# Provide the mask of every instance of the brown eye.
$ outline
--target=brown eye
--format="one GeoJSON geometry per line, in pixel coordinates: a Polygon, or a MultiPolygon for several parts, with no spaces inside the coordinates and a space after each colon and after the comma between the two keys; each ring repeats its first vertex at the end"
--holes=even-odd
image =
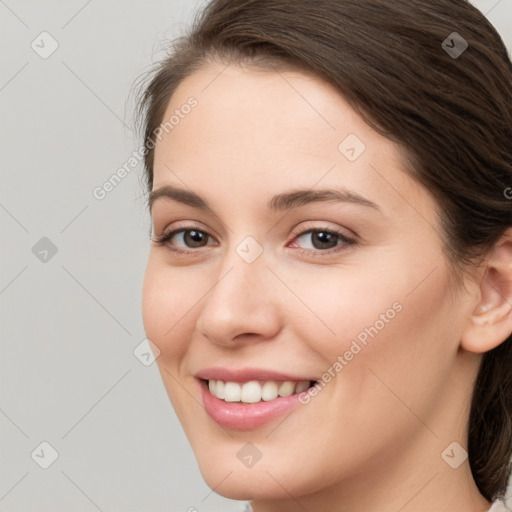
{"type": "Polygon", "coordinates": [[[339,238],[338,236],[332,233],[327,232],[323,231],[318,231],[316,232],[311,232],[311,241],[313,246],[317,249],[326,249],[334,247],[338,244],[339,238]]]}
{"type": "Polygon", "coordinates": [[[309,250],[322,250],[331,249],[339,245],[349,245],[352,241],[339,233],[331,231],[318,229],[320,230],[309,230],[297,236],[297,240],[301,248],[309,250]]]}
{"type": "Polygon", "coordinates": [[[208,241],[208,235],[202,231],[194,230],[182,230],[183,235],[182,237],[184,244],[188,247],[192,248],[201,247],[207,245],[208,241]]]}
{"type": "Polygon", "coordinates": [[[200,248],[209,245],[216,245],[214,239],[206,232],[192,228],[188,229],[179,229],[165,233],[159,237],[155,237],[154,241],[161,246],[167,246],[169,249],[178,251],[182,250],[200,248]]]}

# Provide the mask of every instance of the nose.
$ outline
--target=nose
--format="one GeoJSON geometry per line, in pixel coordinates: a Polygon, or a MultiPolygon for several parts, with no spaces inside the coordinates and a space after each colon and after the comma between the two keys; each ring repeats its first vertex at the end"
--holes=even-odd
{"type": "Polygon", "coordinates": [[[243,343],[252,343],[267,340],[274,338],[281,328],[277,298],[274,293],[275,283],[262,257],[249,264],[242,260],[230,259],[230,262],[223,266],[223,272],[219,276],[202,303],[203,307],[197,320],[196,329],[212,343],[228,347],[235,347],[243,343]]]}

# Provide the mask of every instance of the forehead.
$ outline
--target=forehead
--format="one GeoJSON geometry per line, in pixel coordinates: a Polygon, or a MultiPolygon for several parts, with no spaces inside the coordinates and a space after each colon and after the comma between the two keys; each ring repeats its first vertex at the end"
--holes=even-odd
{"type": "Polygon", "coordinates": [[[173,118],[172,128],[165,132],[155,148],[154,188],[166,184],[197,186],[207,195],[225,195],[227,183],[232,192],[246,190],[245,196],[255,197],[281,192],[283,188],[325,186],[343,186],[364,192],[375,203],[389,202],[393,208],[404,207],[402,195],[425,194],[425,190],[405,172],[401,148],[372,129],[331,85],[316,77],[296,71],[267,70],[230,64],[211,63],[185,79],[178,87],[169,102],[163,122],[173,118]],[[194,108],[183,107],[191,103],[194,99],[194,108]]]}
{"type": "MultiPolygon", "coordinates": [[[[232,64],[226,65],[212,63],[192,74],[181,83],[171,98],[165,117],[169,118],[172,113],[183,105],[192,94],[197,99],[198,105],[192,113],[191,121],[183,124],[195,129],[194,119],[210,118],[215,121],[216,132],[220,134],[230,130],[240,136],[246,134],[252,137],[255,133],[250,130],[255,128],[259,133],[263,127],[270,134],[274,134],[281,129],[279,141],[298,138],[302,131],[307,131],[312,144],[329,133],[334,134],[348,124],[361,131],[366,131],[367,127],[337,92],[330,85],[316,77],[295,71],[269,70],[232,64]]],[[[211,124],[206,128],[214,128],[211,124]]]]}
{"type": "Polygon", "coordinates": [[[334,88],[319,78],[296,71],[269,70],[232,64],[211,63],[188,77],[180,84],[171,98],[163,119],[163,124],[171,120],[170,130],[163,132],[163,144],[157,144],[155,159],[158,159],[164,149],[167,156],[172,156],[171,148],[189,151],[193,144],[195,152],[206,153],[212,158],[248,160],[249,156],[265,160],[263,153],[271,153],[272,158],[284,157],[289,161],[300,160],[306,153],[310,159],[318,158],[336,160],[340,158],[339,145],[349,134],[355,140],[359,139],[368,153],[394,153],[397,149],[391,142],[375,133],[355,112],[334,88]],[[192,97],[197,105],[191,109],[188,105],[192,97]]]}

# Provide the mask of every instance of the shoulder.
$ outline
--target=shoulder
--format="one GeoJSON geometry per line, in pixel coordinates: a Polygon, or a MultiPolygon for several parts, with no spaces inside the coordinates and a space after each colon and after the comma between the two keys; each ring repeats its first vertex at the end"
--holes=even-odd
{"type": "Polygon", "coordinates": [[[498,501],[493,502],[493,504],[491,508],[490,508],[488,512],[512,512],[506,505],[504,501],[500,500],[496,500],[498,501]]]}

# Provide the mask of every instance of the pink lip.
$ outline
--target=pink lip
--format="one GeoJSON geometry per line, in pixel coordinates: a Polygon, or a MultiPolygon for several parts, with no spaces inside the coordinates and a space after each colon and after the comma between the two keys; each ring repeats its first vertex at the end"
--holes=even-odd
{"type": "Polygon", "coordinates": [[[308,376],[294,376],[270,370],[253,368],[246,368],[235,370],[236,369],[219,368],[213,367],[215,368],[208,368],[200,371],[195,375],[198,379],[211,380],[218,380],[234,382],[246,382],[251,380],[266,381],[274,380],[275,381],[304,381],[308,380],[315,381],[319,378],[308,376]]]}
{"type": "MultiPolygon", "coordinates": [[[[226,428],[240,430],[249,430],[257,428],[283,415],[299,404],[298,398],[300,394],[296,394],[286,397],[280,397],[268,402],[263,401],[251,404],[247,404],[236,402],[229,403],[214,396],[209,391],[205,381],[199,381],[203,403],[206,411],[212,419],[220,425],[226,428]]],[[[232,378],[227,380],[235,382],[232,378]]]]}
{"type": "Polygon", "coordinates": [[[206,380],[221,380],[225,382],[247,382],[253,380],[260,381],[316,381],[317,378],[309,376],[294,376],[271,370],[254,368],[232,369],[217,367],[211,367],[198,372],[194,375],[199,381],[203,403],[206,411],[212,419],[225,428],[240,430],[249,430],[257,428],[274,420],[287,412],[300,403],[298,399],[301,394],[296,394],[286,397],[279,397],[268,402],[262,401],[251,404],[236,402],[226,402],[212,395],[209,391],[206,380]]]}

